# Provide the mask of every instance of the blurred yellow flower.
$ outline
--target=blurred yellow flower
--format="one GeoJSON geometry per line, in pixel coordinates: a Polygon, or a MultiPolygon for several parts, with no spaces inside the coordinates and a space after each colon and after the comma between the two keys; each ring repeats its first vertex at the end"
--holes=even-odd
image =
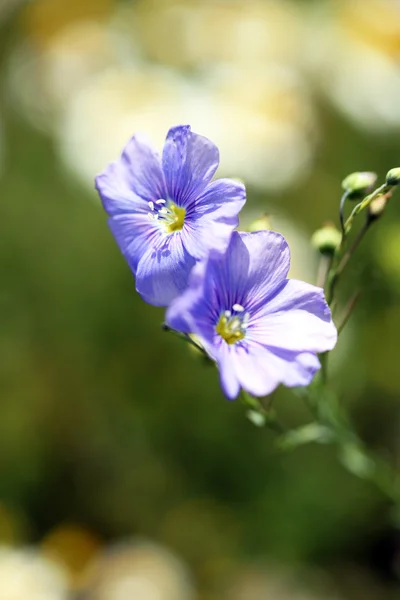
{"type": "Polygon", "coordinates": [[[103,19],[109,17],[116,0],[36,0],[26,4],[25,10],[21,14],[21,22],[23,28],[31,39],[40,49],[52,42],[52,37],[67,25],[80,20],[93,19],[103,19]]]}
{"type": "Polygon", "coordinates": [[[398,57],[400,53],[400,3],[396,0],[341,0],[338,4],[338,17],[342,26],[349,31],[350,35],[380,52],[394,58],[398,57]]]}
{"type": "Polygon", "coordinates": [[[93,565],[87,588],[87,600],[123,600],[127,599],[154,600],[193,600],[194,596],[191,582],[186,567],[181,560],[163,546],[145,541],[129,541],[109,547],[93,565]]]}
{"type": "Polygon", "coordinates": [[[225,62],[244,65],[262,65],[269,61],[298,62],[298,50],[301,43],[301,27],[300,12],[294,3],[287,0],[248,0],[241,2],[234,0],[190,0],[186,2],[174,0],[143,0],[138,4],[139,32],[140,38],[146,53],[150,59],[180,67],[195,66],[225,62]]]}
{"type": "Polygon", "coordinates": [[[63,524],[54,529],[42,540],[41,547],[44,555],[58,564],[62,565],[69,577],[71,584],[79,586],[82,583],[89,561],[93,560],[100,547],[100,541],[97,536],[82,527],[71,524],[63,524]]]}
{"type": "Polygon", "coordinates": [[[23,13],[32,41],[17,47],[9,64],[9,81],[16,104],[33,124],[56,136],[62,157],[70,168],[91,186],[94,175],[119,154],[120,150],[134,132],[143,131],[160,146],[169,126],[187,122],[196,130],[214,141],[221,149],[221,174],[242,178],[258,187],[275,190],[299,181],[307,175],[314,155],[316,136],[315,116],[306,86],[297,69],[302,30],[299,9],[291,2],[251,0],[247,2],[154,0],[113,8],[112,0],[84,3],[40,0],[23,13]],[[179,68],[188,66],[201,67],[189,73],[179,68]]]}
{"type": "Polygon", "coordinates": [[[62,105],[85,85],[89,78],[106,69],[113,66],[119,60],[118,53],[117,40],[113,39],[112,32],[107,25],[93,20],[81,20],[68,25],[62,29],[53,37],[52,42],[42,54],[41,66],[43,71],[44,84],[48,93],[58,105],[62,105]]]}

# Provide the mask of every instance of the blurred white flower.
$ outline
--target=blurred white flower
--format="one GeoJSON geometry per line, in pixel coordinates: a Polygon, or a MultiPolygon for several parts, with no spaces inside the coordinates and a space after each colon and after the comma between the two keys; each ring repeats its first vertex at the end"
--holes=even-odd
{"type": "Polygon", "coordinates": [[[92,186],[94,176],[119,155],[127,140],[136,132],[145,132],[160,148],[168,130],[173,124],[188,123],[196,131],[212,139],[220,149],[221,159],[220,175],[238,176],[258,187],[274,190],[287,186],[307,175],[313,160],[316,138],[315,116],[304,83],[294,65],[299,59],[300,31],[298,11],[291,2],[250,0],[245,5],[232,0],[211,2],[163,0],[118,8],[108,21],[72,21],[58,29],[42,44],[17,46],[8,65],[9,82],[13,102],[34,125],[56,137],[61,155],[66,165],[88,185],[92,186]],[[196,72],[180,72],[176,67],[183,67],[182,59],[200,67],[196,72]],[[144,62],[145,57],[155,59],[164,65],[144,62]],[[175,52],[180,60],[169,60],[170,54],[175,52]],[[216,35],[223,28],[224,36],[216,35]],[[174,68],[164,66],[169,62],[174,68]]]}
{"type": "Polygon", "coordinates": [[[303,81],[297,72],[284,66],[276,66],[242,69],[231,67],[221,67],[211,72],[207,80],[210,97],[210,110],[196,111],[196,122],[202,120],[201,131],[213,139],[221,150],[221,167],[227,174],[239,176],[248,182],[265,189],[276,190],[289,185],[306,177],[312,164],[316,140],[316,127],[315,116],[303,81]]]}
{"type": "Polygon", "coordinates": [[[127,44],[112,23],[89,21],[75,21],[62,28],[52,36],[51,40],[40,49],[27,42],[16,46],[9,61],[8,76],[13,101],[28,120],[41,129],[52,133],[57,126],[59,117],[71,99],[95,76],[116,64],[135,64],[136,56],[134,46],[127,44]]]}
{"type": "Polygon", "coordinates": [[[61,124],[59,141],[61,154],[67,165],[91,186],[95,174],[103,169],[107,163],[117,158],[128,139],[136,132],[143,132],[160,148],[170,126],[182,123],[189,123],[195,131],[210,138],[219,147],[221,159],[220,175],[243,177],[247,182],[267,189],[278,189],[304,177],[311,165],[315,143],[313,113],[301,82],[293,73],[285,69],[276,69],[244,72],[232,69],[223,69],[202,79],[191,79],[180,76],[175,71],[159,67],[144,67],[133,69],[114,68],[106,71],[91,80],[81,91],[76,93],[67,107],[61,124]]]}
{"type": "Polygon", "coordinates": [[[241,3],[234,0],[190,0],[185,2],[177,0],[142,0],[139,4],[137,10],[140,25],[138,33],[148,58],[179,67],[208,66],[228,62],[245,68],[252,65],[262,66],[267,62],[282,62],[290,64],[298,64],[302,29],[301,12],[295,4],[289,0],[247,0],[241,3]]]}
{"type": "Polygon", "coordinates": [[[0,550],[0,600],[67,600],[67,587],[65,574],[59,567],[44,558],[32,549],[14,549],[2,546],[0,550]]]}
{"type": "Polygon", "coordinates": [[[58,105],[64,106],[66,102],[85,85],[87,80],[117,63],[130,64],[135,62],[135,54],[133,48],[124,43],[124,39],[107,24],[88,20],[74,22],[61,30],[57,35],[52,38],[52,42],[42,54],[42,59],[46,88],[58,105]]]}
{"type": "Polygon", "coordinates": [[[162,68],[135,69],[115,68],[107,70],[91,80],[82,90],[74,95],[64,114],[59,133],[59,146],[61,155],[68,167],[92,187],[95,175],[106,167],[108,163],[118,157],[129,138],[138,131],[145,133],[154,144],[160,147],[170,126],[185,122],[187,87],[182,79],[173,72],[162,68]]]}
{"type": "Polygon", "coordinates": [[[194,596],[192,584],[185,565],[174,555],[163,547],[149,542],[125,542],[127,543],[112,546],[94,563],[89,578],[87,588],[87,600],[125,600],[129,598],[144,600],[193,600],[194,596]]]}
{"type": "Polygon", "coordinates": [[[387,132],[400,127],[400,67],[399,63],[400,49],[400,3],[389,0],[366,0],[361,3],[359,0],[340,0],[340,2],[329,2],[317,7],[313,16],[309,21],[310,25],[307,48],[307,59],[315,74],[317,84],[331,101],[345,114],[359,126],[373,132],[387,132]]]}
{"type": "Polygon", "coordinates": [[[338,600],[337,596],[327,595],[325,591],[320,595],[306,589],[295,575],[289,572],[279,569],[255,567],[242,567],[237,573],[229,588],[227,596],[231,600],[338,600]]]}

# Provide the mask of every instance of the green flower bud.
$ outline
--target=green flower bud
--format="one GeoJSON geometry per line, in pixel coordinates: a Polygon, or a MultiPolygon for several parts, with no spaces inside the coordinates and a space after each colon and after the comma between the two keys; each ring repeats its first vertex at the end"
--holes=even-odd
{"type": "Polygon", "coordinates": [[[368,208],[368,218],[370,223],[376,220],[381,217],[385,210],[387,204],[389,200],[391,193],[389,192],[379,196],[371,202],[368,208]]]}
{"type": "Polygon", "coordinates": [[[358,198],[366,195],[371,192],[375,184],[377,179],[377,175],[372,172],[355,172],[350,174],[343,180],[342,184],[342,188],[347,192],[349,198],[358,198]]]}
{"type": "Polygon", "coordinates": [[[259,218],[250,223],[248,227],[248,231],[251,232],[269,230],[273,229],[272,228],[270,218],[268,214],[264,214],[259,218]]]}
{"type": "Polygon", "coordinates": [[[391,186],[397,186],[400,182],[400,167],[396,168],[394,168],[389,171],[386,176],[386,183],[391,186]]]}
{"type": "Polygon", "coordinates": [[[254,425],[258,427],[262,427],[265,426],[266,420],[265,416],[261,413],[255,410],[249,410],[247,413],[247,417],[254,425]]]}
{"type": "Polygon", "coordinates": [[[342,235],[340,231],[332,224],[327,224],[319,230],[316,230],[311,239],[311,243],[314,248],[318,250],[322,254],[332,256],[341,243],[342,235]]]}

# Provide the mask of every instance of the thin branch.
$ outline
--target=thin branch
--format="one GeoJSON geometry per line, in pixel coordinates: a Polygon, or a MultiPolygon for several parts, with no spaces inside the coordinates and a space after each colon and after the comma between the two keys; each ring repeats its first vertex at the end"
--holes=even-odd
{"type": "Polygon", "coordinates": [[[352,256],[358,247],[360,243],[365,235],[370,225],[370,221],[366,220],[363,226],[358,233],[352,243],[349,249],[345,253],[341,259],[338,266],[336,270],[336,276],[339,276],[343,271],[352,256]]]}
{"type": "Polygon", "coordinates": [[[343,236],[345,233],[344,212],[344,208],[346,201],[351,193],[347,189],[342,196],[340,202],[339,213],[340,223],[343,236]]]}
{"type": "Polygon", "coordinates": [[[326,283],[327,277],[331,266],[332,260],[332,256],[321,255],[318,266],[318,270],[317,274],[316,285],[319,287],[324,288],[326,283]]]}
{"type": "Polygon", "coordinates": [[[342,330],[343,330],[349,319],[356,305],[357,304],[361,294],[361,290],[357,290],[354,294],[344,309],[342,318],[337,328],[338,330],[338,334],[340,334],[342,330]]]}

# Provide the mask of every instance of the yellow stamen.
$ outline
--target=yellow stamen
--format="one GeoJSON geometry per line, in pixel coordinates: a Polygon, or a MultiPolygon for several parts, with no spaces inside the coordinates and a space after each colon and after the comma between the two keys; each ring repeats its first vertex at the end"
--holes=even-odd
{"type": "Polygon", "coordinates": [[[175,231],[179,231],[183,228],[186,211],[186,208],[176,206],[175,204],[171,203],[168,207],[169,212],[168,219],[165,225],[166,232],[171,233],[175,231]]]}
{"type": "Polygon", "coordinates": [[[239,341],[245,337],[245,331],[243,330],[241,320],[237,317],[229,318],[223,314],[219,320],[215,328],[216,332],[229,344],[233,344],[239,341]]]}

